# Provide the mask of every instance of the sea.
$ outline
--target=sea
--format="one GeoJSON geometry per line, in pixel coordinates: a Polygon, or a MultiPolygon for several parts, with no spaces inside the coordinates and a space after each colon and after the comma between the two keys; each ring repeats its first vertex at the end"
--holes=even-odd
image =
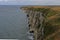
{"type": "Polygon", "coordinates": [[[28,28],[28,24],[27,20],[26,13],[22,12],[24,11],[20,9],[21,5],[0,5],[0,39],[7,39],[5,40],[10,39],[14,39],[19,40],[17,39],[22,40],[28,40],[28,34],[27,33],[29,29],[28,28]]]}

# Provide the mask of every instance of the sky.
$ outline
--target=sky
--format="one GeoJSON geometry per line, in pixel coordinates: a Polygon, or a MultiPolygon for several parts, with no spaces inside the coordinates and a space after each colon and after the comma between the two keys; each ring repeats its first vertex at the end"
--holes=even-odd
{"type": "Polygon", "coordinates": [[[60,5],[60,0],[0,0],[0,5],[60,5]]]}

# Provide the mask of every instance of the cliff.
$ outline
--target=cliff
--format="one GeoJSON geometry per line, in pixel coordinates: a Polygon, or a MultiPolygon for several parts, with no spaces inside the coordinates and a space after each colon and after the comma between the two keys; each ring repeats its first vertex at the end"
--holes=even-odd
{"type": "MultiPolygon", "coordinates": [[[[60,30],[60,20],[59,22],[60,18],[60,12],[58,8],[56,7],[37,7],[33,6],[35,7],[22,7],[21,9],[25,11],[27,14],[28,21],[29,27],[29,29],[30,33],[34,33],[34,40],[60,40],[60,34],[59,36],[60,30]]],[[[60,8],[60,7],[59,6],[59,8],[60,8]]]]}

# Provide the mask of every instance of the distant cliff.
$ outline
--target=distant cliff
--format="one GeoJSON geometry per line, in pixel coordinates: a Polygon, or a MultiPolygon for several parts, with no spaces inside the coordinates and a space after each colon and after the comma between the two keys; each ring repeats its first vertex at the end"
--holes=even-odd
{"type": "Polygon", "coordinates": [[[29,27],[29,29],[30,33],[34,33],[34,40],[55,40],[55,38],[58,39],[60,40],[60,39],[59,39],[60,35],[58,35],[60,32],[60,26],[59,28],[60,24],[60,20],[59,22],[60,18],[60,11],[56,11],[54,8],[54,10],[49,7],[41,7],[43,8],[39,7],[41,8],[37,7],[38,8],[34,7],[21,7],[21,9],[25,11],[27,14],[28,21],[29,27]],[[56,35],[56,36],[55,37],[55,35],[56,35]]]}

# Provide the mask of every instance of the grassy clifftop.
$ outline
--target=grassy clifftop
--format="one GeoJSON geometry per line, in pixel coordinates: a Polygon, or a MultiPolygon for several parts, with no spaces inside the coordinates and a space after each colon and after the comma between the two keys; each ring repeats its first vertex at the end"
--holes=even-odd
{"type": "Polygon", "coordinates": [[[33,8],[31,7],[36,8],[50,8],[57,11],[60,11],[60,6],[25,6],[21,8],[33,8]]]}

